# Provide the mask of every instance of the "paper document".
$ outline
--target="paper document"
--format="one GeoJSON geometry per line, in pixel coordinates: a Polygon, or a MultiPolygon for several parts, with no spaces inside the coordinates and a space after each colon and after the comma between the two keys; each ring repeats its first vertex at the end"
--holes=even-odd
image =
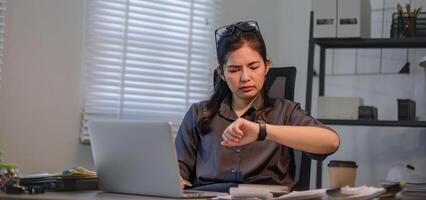
{"type": "Polygon", "coordinates": [[[266,188],[252,188],[248,189],[243,187],[244,188],[230,188],[230,195],[228,196],[223,196],[214,198],[217,199],[231,199],[248,198],[261,199],[284,200],[288,200],[311,199],[320,199],[326,196],[326,189],[322,189],[303,191],[293,191],[293,192],[276,197],[275,198],[272,192],[271,192],[266,188]]]}
{"type": "Polygon", "coordinates": [[[320,199],[326,196],[326,189],[314,189],[316,190],[298,191],[294,191],[288,194],[280,196],[281,197],[274,198],[272,199],[283,200],[292,200],[311,199],[320,199]]]}
{"type": "Polygon", "coordinates": [[[330,190],[327,191],[328,197],[329,200],[348,200],[346,199],[353,200],[363,200],[372,199],[379,196],[383,193],[385,193],[385,189],[380,187],[381,188],[375,187],[370,187],[363,185],[365,186],[355,187],[350,187],[346,186],[342,188],[338,189],[330,190]]]}

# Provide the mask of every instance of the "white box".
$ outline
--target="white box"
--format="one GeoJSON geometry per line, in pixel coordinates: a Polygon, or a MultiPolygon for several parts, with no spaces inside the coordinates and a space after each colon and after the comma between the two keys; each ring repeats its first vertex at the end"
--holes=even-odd
{"type": "Polygon", "coordinates": [[[334,37],[334,39],[337,35],[337,0],[313,0],[312,5],[314,13],[314,27],[313,37],[316,38],[330,38],[334,37]]]}
{"type": "Polygon", "coordinates": [[[371,33],[371,11],[370,0],[337,0],[337,38],[370,38],[371,33]]]}
{"type": "Polygon", "coordinates": [[[325,119],[345,119],[354,120],[358,119],[358,108],[363,102],[362,98],[358,97],[339,97],[323,96],[319,96],[318,101],[318,118],[325,119]]]}

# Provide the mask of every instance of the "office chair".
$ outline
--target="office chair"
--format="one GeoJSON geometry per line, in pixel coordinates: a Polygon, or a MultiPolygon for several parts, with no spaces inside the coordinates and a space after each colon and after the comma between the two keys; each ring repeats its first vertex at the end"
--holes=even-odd
{"type": "MultiPolygon", "coordinates": [[[[270,69],[265,81],[265,88],[267,91],[270,98],[284,98],[292,101],[294,100],[295,80],[297,71],[295,67],[275,67],[270,69]]],[[[306,190],[310,190],[310,179],[311,161],[309,157],[304,153],[300,151],[289,148],[290,157],[294,158],[290,162],[290,170],[289,172],[293,179],[295,184],[293,190],[299,191],[306,190]]],[[[214,81],[213,79],[215,85],[220,78],[215,69],[214,74],[214,81]]]]}

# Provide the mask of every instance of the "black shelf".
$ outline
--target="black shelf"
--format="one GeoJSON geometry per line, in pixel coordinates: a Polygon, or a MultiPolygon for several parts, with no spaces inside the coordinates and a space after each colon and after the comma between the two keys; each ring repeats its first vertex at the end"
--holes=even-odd
{"type": "MultiPolygon", "coordinates": [[[[318,72],[319,81],[318,96],[325,96],[325,71],[326,49],[331,48],[374,48],[378,49],[387,48],[426,48],[426,37],[396,38],[372,38],[368,39],[360,38],[313,38],[313,26],[314,20],[313,15],[313,11],[311,11],[310,17],[308,57],[307,80],[305,106],[305,110],[309,115],[311,112],[312,96],[312,92],[314,72],[315,46],[317,45],[320,47],[319,58],[319,74],[318,72]]],[[[401,127],[426,127],[426,121],[383,121],[361,120],[336,120],[320,119],[320,121],[326,124],[341,125],[347,125],[351,126],[355,125],[364,126],[378,126],[401,127]]],[[[318,161],[316,166],[317,170],[316,177],[316,188],[322,188],[322,162],[318,161]]]]}
{"type": "Polygon", "coordinates": [[[325,124],[334,125],[348,125],[369,126],[380,126],[399,127],[426,127],[426,121],[398,121],[378,120],[349,120],[329,119],[317,119],[320,121],[325,124]]]}
{"type": "Polygon", "coordinates": [[[327,48],[425,48],[426,41],[426,37],[413,37],[409,38],[373,38],[369,39],[359,38],[313,38],[314,43],[322,47],[327,48]]]}

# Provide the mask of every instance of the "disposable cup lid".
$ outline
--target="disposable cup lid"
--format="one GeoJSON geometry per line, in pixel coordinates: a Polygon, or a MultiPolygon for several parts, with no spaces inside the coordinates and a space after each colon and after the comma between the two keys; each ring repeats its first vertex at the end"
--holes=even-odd
{"type": "Polygon", "coordinates": [[[344,167],[357,168],[357,166],[356,162],[352,161],[346,161],[336,160],[332,160],[328,163],[328,167],[344,167]]]}

